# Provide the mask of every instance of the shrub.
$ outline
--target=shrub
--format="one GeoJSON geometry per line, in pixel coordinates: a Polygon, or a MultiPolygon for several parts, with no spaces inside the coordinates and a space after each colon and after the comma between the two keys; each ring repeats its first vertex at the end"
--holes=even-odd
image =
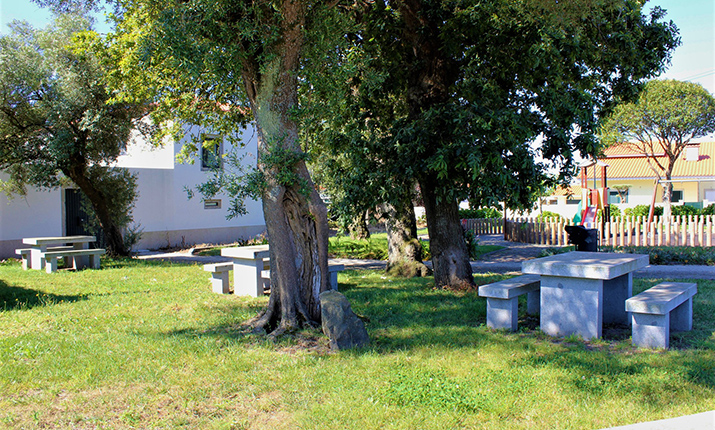
{"type": "Polygon", "coordinates": [[[541,214],[536,217],[536,220],[543,222],[550,219],[560,221],[564,219],[564,217],[557,213],[552,212],[548,211],[543,211],[541,214]]]}
{"type": "Polygon", "coordinates": [[[687,205],[684,205],[680,206],[673,206],[672,209],[672,214],[675,215],[699,215],[702,211],[699,209],[692,206],[687,205]]]}
{"type": "Polygon", "coordinates": [[[499,210],[492,208],[480,208],[478,209],[460,209],[459,212],[460,219],[491,219],[500,218],[503,216],[499,210]]]}
{"type": "MultiPolygon", "coordinates": [[[[625,216],[649,216],[650,205],[638,205],[633,208],[625,208],[625,216]]],[[[654,216],[662,216],[663,212],[663,207],[657,205],[654,209],[654,216]]]]}
{"type": "Polygon", "coordinates": [[[712,204],[708,206],[703,208],[701,211],[701,215],[715,215],[715,204],[712,204]]]}

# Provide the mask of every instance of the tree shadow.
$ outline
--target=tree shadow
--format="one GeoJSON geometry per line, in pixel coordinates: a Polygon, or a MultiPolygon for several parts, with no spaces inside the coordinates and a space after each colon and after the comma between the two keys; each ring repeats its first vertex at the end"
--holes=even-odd
{"type": "Polygon", "coordinates": [[[87,296],[81,295],[59,295],[46,293],[42,291],[21,287],[8,285],[4,281],[0,280],[0,310],[12,310],[29,309],[41,306],[48,306],[63,302],[74,302],[87,299],[87,296]]]}

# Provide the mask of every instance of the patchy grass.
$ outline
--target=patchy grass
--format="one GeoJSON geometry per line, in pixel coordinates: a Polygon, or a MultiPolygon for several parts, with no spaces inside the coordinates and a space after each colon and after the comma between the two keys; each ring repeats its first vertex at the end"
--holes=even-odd
{"type": "MultiPolygon", "coordinates": [[[[519,333],[489,330],[485,325],[485,301],[474,293],[456,293],[434,288],[432,278],[402,280],[371,271],[346,271],[339,275],[340,287],[358,314],[365,316],[372,343],[366,349],[330,354],[324,336],[308,330],[273,342],[241,331],[241,325],[267,303],[267,298],[244,298],[211,293],[207,275],[200,266],[105,259],[101,270],[48,274],[38,271],[22,271],[18,262],[0,263],[0,427],[14,428],[159,428],[320,429],[325,428],[464,429],[599,428],[715,410],[715,281],[696,280],[699,290],[694,301],[694,330],[672,335],[670,351],[635,350],[623,330],[609,328],[606,339],[589,342],[578,338],[554,339],[538,331],[536,319],[521,315],[519,333]]],[[[662,280],[635,279],[634,293],[662,280]]],[[[475,281],[482,284],[505,278],[501,275],[478,274],[475,281]]]]}

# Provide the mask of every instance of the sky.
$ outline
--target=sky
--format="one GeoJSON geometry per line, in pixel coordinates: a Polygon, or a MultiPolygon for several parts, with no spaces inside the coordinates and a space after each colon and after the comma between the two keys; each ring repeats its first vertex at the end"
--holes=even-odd
{"type": "MultiPolygon", "coordinates": [[[[694,82],[702,84],[711,94],[715,94],[715,0],[651,0],[646,3],[645,10],[650,11],[654,6],[659,6],[668,12],[666,18],[672,20],[680,30],[682,45],[675,50],[672,59],[672,63],[666,72],[658,77],[663,78],[694,82]]],[[[40,8],[29,0],[0,0],[0,34],[8,33],[7,24],[16,19],[25,20],[36,27],[41,27],[46,25],[50,19],[50,13],[46,10],[40,8]]],[[[106,32],[109,28],[106,24],[102,24],[100,19],[100,24],[97,29],[101,32],[106,32]]]]}

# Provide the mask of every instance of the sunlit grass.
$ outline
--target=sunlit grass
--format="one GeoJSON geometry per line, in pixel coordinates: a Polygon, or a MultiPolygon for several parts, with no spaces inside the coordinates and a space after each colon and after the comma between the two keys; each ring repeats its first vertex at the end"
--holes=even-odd
{"type": "MultiPolygon", "coordinates": [[[[103,269],[50,274],[21,270],[18,262],[0,264],[0,428],[226,428],[293,429],[354,428],[435,429],[458,428],[501,429],[593,429],[695,413],[715,409],[715,281],[699,281],[694,303],[694,330],[672,335],[670,351],[637,350],[630,346],[629,334],[612,329],[604,340],[588,342],[576,338],[554,339],[540,332],[535,321],[522,315],[518,333],[489,330],[485,325],[485,301],[474,293],[455,293],[435,288],[431,278],[404,280],[369,271],[346,271],[339,275],[340,288],[358,314],[366,318],[372,345],[361,350],[330,354],[325,337],[309,330],[274,342],[243,331],[240,325],[258,312],[268,298],[251,299],[211,293],[207,274],[197,265],[103,260],[103,269]]],[[[661,280],[635,279],[633,292],[639,292],[661,280]]],[[[481,284],[505,278],[501,275],[479,274],[474,277],[481,284]]]]}

